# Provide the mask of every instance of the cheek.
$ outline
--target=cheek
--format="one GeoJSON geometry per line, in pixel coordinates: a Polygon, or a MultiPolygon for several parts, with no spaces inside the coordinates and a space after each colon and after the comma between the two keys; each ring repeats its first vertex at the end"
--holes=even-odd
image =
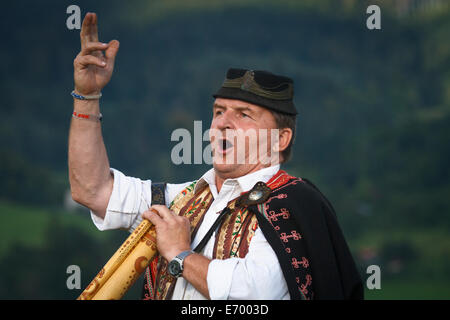
{"type": "Polygon", "coordinates": [[[217,121],[215,117],[213,117],[211,122],[210,129],[214,129],[217,128],[217,121]]]}
{"type": "Polygon", "coordinates": [[[212,150],[213,150],[217,149],[218,145],[223,138],[225,138],[223,131],[217,129],[212,126],[211,127],[208,131],[209,142],[211,146],[212,150]]]}
{"type": "Polygon", "coordinates": [[[269,151],[273,149],[278,143],[278,138],[279,130],[277,129],[262,129],[259,131],[258,140],[258,146],[261,153],[263,149],[269,151]]]}

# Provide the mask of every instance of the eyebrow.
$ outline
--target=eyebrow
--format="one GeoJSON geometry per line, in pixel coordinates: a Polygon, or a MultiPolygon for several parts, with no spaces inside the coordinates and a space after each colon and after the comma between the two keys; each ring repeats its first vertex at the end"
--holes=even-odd
{"type": "MultiPolygon", "coordinates": [[[[235,106],[231,109],[238,111],[247,111],[251,113],[254,113],[254,111],[247,106],[235,106]]],[[[213,106],[213,110],[218,109],[226,109],[227,107],[218,104],[214,104],[213,106]]]]}

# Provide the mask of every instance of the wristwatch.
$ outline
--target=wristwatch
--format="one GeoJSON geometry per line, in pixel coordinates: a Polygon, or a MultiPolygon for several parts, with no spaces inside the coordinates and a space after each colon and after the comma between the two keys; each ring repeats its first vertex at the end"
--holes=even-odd
{"type": "Polygon", "coordinates": [[[183,271],[183,263],[185,258],[189,255],[195,253],[194,251],[190,250],[186,250],[177,255],[173,260],[169,262],[168,266],[168,270],[169,274],[175,277],[180,277],[183,271]]]}

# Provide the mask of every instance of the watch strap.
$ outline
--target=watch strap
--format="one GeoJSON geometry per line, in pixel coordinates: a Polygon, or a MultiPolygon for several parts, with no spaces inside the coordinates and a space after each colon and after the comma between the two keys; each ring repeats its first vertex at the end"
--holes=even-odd
{"type": "Polygon", "coordinates": [[[181,261],[182,263],[186,257],[191,254],[196,253],[192,250],[186,250],[182,252],[177,255],[174,259],[177,259],[181,261]]]}

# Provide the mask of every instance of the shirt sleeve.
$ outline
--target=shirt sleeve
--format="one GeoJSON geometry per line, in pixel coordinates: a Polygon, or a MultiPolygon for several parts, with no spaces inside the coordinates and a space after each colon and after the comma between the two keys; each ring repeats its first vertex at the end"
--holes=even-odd
{"type": "MultiPolygon", "coordinates": [[[[131,232],[139,225],[142,220],[141,215],[150,207],[152,199],[151,192],[151,180],[140,180],[142,179],[127,176],[118,170],[111,168],[110,170],[114,176],[113,189],[108,204],[105,215],[103,219],[98,216],[91,210],[91,217],[96,227],[100,230],[107,230],[123,228],[127,229],[131,232]]],[[[181,190],[191,182],[179,184],[167,184],[165,192],[166,204],[167,206],[181,190]]]]}
{"type": "Polygon", "coordinates": [[[227,299],[232,300],[239,300],[243,299],[252,300],[273,300],[290,299],[288,288],[276,255],[272,248],[265,238],[261,230],[258,228],[250,243],[248,254],[243,258],[231,258],[223,260],[213,259],[208,268],[207,281],[209,293],[211,299],[223,300],[227,299]]]}

